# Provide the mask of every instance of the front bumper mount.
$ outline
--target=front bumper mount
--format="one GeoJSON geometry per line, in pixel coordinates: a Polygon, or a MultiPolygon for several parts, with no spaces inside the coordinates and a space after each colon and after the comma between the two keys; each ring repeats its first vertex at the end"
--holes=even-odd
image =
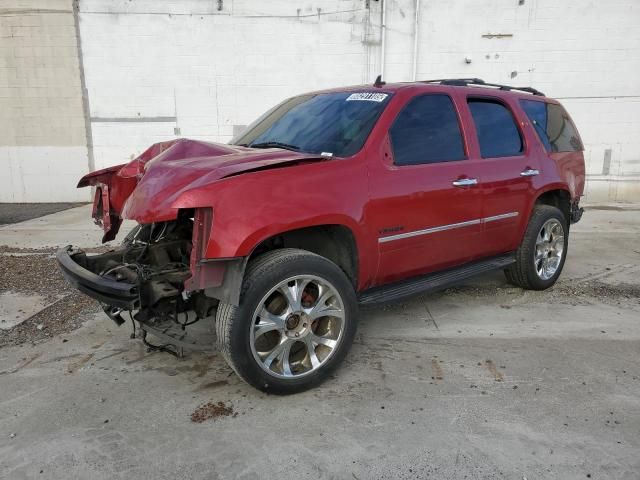
{"type": "Polygon", "coordinates": [[[60,249],[56,256],[59,266],[64,276],[72,285],[85,294],[104,304],[126,310],[132,310],[139,307],[139,298],[137,285],[129,282],[118,281],[98,275],[87,269],[87,257],[84,252],[78,251],[69,245],[60,249]]]}

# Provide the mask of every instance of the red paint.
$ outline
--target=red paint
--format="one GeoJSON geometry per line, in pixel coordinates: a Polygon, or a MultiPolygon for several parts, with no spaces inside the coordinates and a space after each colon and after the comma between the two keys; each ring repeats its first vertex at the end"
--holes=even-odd
{"type": "MultiPolygon", "coordinates": [[[[256,149],[183,139],[154,145],[128,164],[92,173],[83,178],[77,186],[96,185],[102,188],[102,208],[95,208],[94,216],[100,215],[108,239],[116,235],[122,217],[146,223],[176,219],[179,209],[211,208],[213,218],[198,226],[203,245],[193,246],[200,259],[215,259],[247,256],[262,241],[281,232],[317,225],[341,225],[350,229],[356,241],[359,265],[358,290],[514,249],[519,245],[536,198],[546,191],[556,189],[567,191],[573,201],[583,194],[585,176],[583,152],[547,154],[517,100],[521,98],[531,99],[533,95],[482,88],[419,84],[394,84],[382,88],[354,87],[346,90],[389,92],[394,94],[361,151],[349,158],[326,158],[278,149],[256,149]],[[464,161],[395,167],[387,133],[389,127],[403,106],[416,94],[445,93],[450,95],[459,114],[467,156],[464,161]],[[475,130],[467,104],[467,97],[480,95],[500,100],[511,110],[518,123],[525,146],[523,154],[517,157],[481,159],[475,130]],[[517,211],[517,216],[496,222],[482,223],[381,244],[379,237],[499,215],[517,211]],[[464,188],[453,187],[450,182],[460,178],[478,178],[478,185],[464,188]],[[540,169],[541,175],[521,178],[520,172],[526,168],[540,169]],[[382,232],[395,226],[402,227],[401,231],[382,232]]],[[[194,283],[213,281],[195,276],[194,283]]],[[[556,102],[548,98],[533,97],[542,101],[556,102]]]]}

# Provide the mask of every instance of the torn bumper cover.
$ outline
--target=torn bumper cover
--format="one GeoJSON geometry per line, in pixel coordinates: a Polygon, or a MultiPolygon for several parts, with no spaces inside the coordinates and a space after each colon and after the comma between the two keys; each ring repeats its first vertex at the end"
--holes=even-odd
{"type": "Polygon", "coordinates": [[[89,269],[90,259],[84,252],[76,250],[71,246],[65,246],[58,251],[56,257],[61,270],[66,279],[80,291],[101,303],[127,310],[137,309],[139,305],[139,297],[137,284],[118,280],[98,275],[89,269]]]}

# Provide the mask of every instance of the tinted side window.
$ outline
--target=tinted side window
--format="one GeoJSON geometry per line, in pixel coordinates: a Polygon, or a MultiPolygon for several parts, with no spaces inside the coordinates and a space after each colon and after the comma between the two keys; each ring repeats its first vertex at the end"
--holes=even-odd
{"type": "Polygon", "coordinates": [[[583,150],[583,147],[575,127],[568,116],[565,110],[559,105],[542,102],[527,100],[521,100],[521,104],[530,121],[544,145],[547,151],[558,152],[579,151],[583,150]]]}
{"type": "Polygon", "coordinates": [[[468,104],[475,123],[477,133],[482,157],[485,158],[511,156],[520,154],[523,150],[523,145],[522,140],[514,119],[510,111],[505,106],[498,102],[484,99],[469,99],[468,104]]]}
{"type": "Polygon", "coordinates": [[[435,94],[416,97],[407,104],[397,117],[390,130],[390,136],[396,165],[410,165],[461,160],[465,158],[464,147],[457,115],[452,102],[448,95],[435,94]]]}

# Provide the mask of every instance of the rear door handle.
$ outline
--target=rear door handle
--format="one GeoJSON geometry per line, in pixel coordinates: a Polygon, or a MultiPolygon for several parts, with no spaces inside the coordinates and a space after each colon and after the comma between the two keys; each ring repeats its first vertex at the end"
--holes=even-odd
{"type": "Polygon", "coordinates": [[[458,187],[470,186],[475,185],[479,182],[476,178],[462,178],[452,182],[452,185],[458,187]]]}
{"type": "Polygon", "coordinates": [[[520,173],[520,176],[524,177],[535,176],[540,174],[539,170],[535,169],[527,168],[520,173]]]}

